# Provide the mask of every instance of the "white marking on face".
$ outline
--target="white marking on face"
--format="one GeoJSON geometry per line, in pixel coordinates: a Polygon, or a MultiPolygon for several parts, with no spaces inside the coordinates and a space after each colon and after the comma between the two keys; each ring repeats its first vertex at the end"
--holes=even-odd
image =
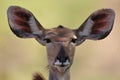
{"type": "Polygon", "coordinates": [[[74,35],[73,38],[76,39],[77,39],[77,36],[74,35]]]}
{"type": "Polygon", "coordinates": [[[58,66],[64,65],[65,66],[70,65],[70,64],[69,60],[67,60],[64,62],[63,63],[58,60],[55,61],[57,62],[53,63],[58,66]]]}
{"type": "Polygon", "coordinates": [[[57,62],[53,63],[58,66],[63,65],[61,64],[63,63],[58,60],[55,61],[57,62]]]}
{"type": "Polygon", "coordinates": [[[69,60],[66,60],[66,62],[62,63],[67,66],[67,65],[71,65],[70,64],[69,60]]]}

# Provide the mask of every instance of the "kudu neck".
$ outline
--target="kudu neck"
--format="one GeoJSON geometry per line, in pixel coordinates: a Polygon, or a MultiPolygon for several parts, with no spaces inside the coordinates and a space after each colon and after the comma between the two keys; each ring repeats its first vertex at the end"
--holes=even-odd
{"type": "Polygon", "coordinates": [[[64,72],[60,72],[52,70],[50,70],[49,76],[49,80],[70,80],[70,70],[68,70],[64,72]]]}

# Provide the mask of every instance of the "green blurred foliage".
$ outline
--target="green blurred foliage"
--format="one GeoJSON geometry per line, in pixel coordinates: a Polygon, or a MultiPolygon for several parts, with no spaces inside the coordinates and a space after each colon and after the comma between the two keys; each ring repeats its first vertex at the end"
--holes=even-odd
{"type": "MultiPolygon", "coordinates": [[[[32,78],[32,74],[36,71],[41,72],[47,79],[48,77],[48,70],[46,66],[47,66],[47,60],[46,51],[45,47],[43,47],[33,39],[26,39],[28,40],[18,38],[14,35],[13,34],[10,29],[7,20],[7,16],[6,11],[7,13],[7,8],[12,5],[15,5],[23,7],[31,11],[42,25],[46,28],[51,28],[55,27],[59,25],[62,25],[66,27],[74,29],[74,28],[78,28],[82,22],[86,21],[85,20],[91,13],[99,8],[101,8],[99,4],[103,2],[100,0],[1,0],[0,3],[0,15],[1,13],[0,22],[0,80],[31,80],[32,78]]],[[[76,54],[80,57],[76,57],[75,60],[77,62],[74,62],[75,66],[72,69],[71,76],[72,80],[80,80],[79,78],[76,78],[76,73],[79,77],[79,73],[77,69],[81,69],[82,68],[77,65],[84,63],[89,55],[91,55],[93,51],[92,52],[93,48],[91,47],[90,46],[95,46],[94,44],[92,45],[91,42],[89,42],[80,47],[79,48],[81,51],[82,52],[86,51],[87,54],[83,54],[81,58],[81,56],[80,54],[76,54]],[[89,49],[88,51],[84,50],[88,48],[89,49]],[[91,45],[89,46],[86,45],[91,45]]],[[[105,77],[101,75],[92,75],[90,76],[80,76],[82,80],[116,80],[109,77],[111,76],[105,76],[105,77]]],[[[77,50],[78,52],[76,53],[79,53],[79,50],[77,50]]]]}

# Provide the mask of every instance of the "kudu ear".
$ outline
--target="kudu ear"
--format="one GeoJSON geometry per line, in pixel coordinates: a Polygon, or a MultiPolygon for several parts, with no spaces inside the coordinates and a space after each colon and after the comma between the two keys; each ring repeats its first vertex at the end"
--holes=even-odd
{"type": "MultiPolygon", "coordinates": [[[[111,32],[113,25],[115,16],[115,12],[111,9],[102,9],[100,10],[99,10],[91,14],[87,19],[80,27],[78,27],[80,28],[75,31],[77,36],[78,36],[78,40],[84,40],[83,41],[86,39],[99,40],[104,38],[111,32]]],[[[78,41],[78,45],[81,41],[80,42],[78,41]]]]}
{"type": "Polygon", "coordinates": [[[33,14],[29,11],[23,8],[16,6],[12,6],[10,7],[9,7],[7,12],[8,18],[8,22],[10,26],[11,29],[16,36],[23,38],[32,38],[36,36],[36,35],[40,35],[41,36],[44,30],[44,29],[36,19],[33,14]]]}

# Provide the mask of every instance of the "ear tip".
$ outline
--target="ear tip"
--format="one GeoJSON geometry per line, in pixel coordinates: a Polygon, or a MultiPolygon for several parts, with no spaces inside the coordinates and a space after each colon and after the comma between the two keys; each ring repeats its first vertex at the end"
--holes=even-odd
{"type": "Polygon", "coordinates": [[[19,10],[23,9],[24,9],[24,8],[14,5],[10,6],[9,6],[7,10],[7,12],[14,11],[12,10],[21,9],[19,10]]]}
{"type": "Polygon", "coordinates": [[[113,9],[109,8],[105,10],[107,10],[107,11],[115,15],[115,11],[113,9]]]}
{"type": "Polygon", "coordinates": [[[114,9],[109,8],[106,8],[99,10],[102,11],[112,15],[115,16],[115,12],[114,9]]]}
{"type": "Polygon", "coordinates": [[[7,10],[7,13],[11,13],[11,11],[17,8],[21,8],[18,6],[12,5],[14,6],[9,6],[7,10]]]}
{"type": "Polygon", "coordinates": [[[9,5],[8,10],[11,10],[15,8],[18,8],[20,6],[13,5],[11,6],[10,7],[9,5]]]}
{"type": "Polygon", "coordinates": [[[108,8],[102,8],[104,9],[100,9],[94,12],[94,14],[101,13],[106,13],[110,14],[115,15],[115,13],[114,9],[108,8]]]}

